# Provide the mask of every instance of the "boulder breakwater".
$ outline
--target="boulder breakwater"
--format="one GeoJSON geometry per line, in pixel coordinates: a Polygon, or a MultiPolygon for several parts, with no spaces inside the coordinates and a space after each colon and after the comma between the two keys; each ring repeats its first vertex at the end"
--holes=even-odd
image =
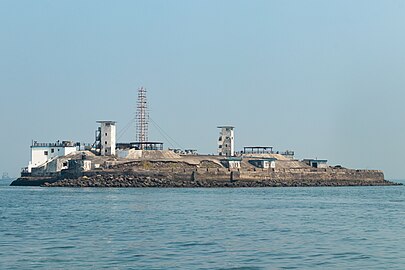
{"type": "Polygon", "coordinates": [[[20,185],[28,185],[52,187],[133,187],[137,188],[150,187],[175,188],[183,187],[186,188],[194,188],[203,187],[207,188],[224,187],[294,187],[341,186],[378,186],[396,185],[398,184],[385,180],[382,171],[335,169],[336,170],[313,171],[280,171],[276,172],[262,171],[233,171],[217,169],[211,169],[204,168],[191,171],[184,171],[154,172],[148,171],[136,172],[128,170],[114,170],[94,172],[86,172],[79,176],[66,178],[62,177],[30,178],[19,178],[11,184],[15,186],[20,185]]]}

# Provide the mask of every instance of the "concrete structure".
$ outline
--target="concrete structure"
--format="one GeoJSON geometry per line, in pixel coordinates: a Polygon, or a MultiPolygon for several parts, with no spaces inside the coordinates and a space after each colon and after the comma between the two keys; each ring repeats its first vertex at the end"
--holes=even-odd
{"type": "Polygon", "coordinates": [[[273,147],[271,146],[246,146],[248,147],[244,147],[243,153],[246,154],[273,154],[273,147]]]}
{"type": "Polygon", "coordinates": [[[53,143],[39,143],[35,141],[31,146],[31,158],[27,170],[30,174],[33,168],[41,167],[50,162],[58,157],[66,156],[72,153],[76,152],[76,146],[73,142],[69,141],[65,141],[53,143]]]}
{"type": "Polygon", "coordinates": [[[225,159],[223,159],[222,158],[221,163],[225,168],[234,169],[240,169],[241,167],[241,163],[242,159],[237,157],[229,157],[225,159]]]}
{"type": "Polygon", "coordinates": [[[270,169],[275,169],[276,165],[275,161],[278,159],[272,158],[267,158],[265,159],[261,159],[249,160],[249,163],[259,168],[267,169],[272,168],[270,169]]]}
{"type": "Polygon", "coordinates": [[[327,160],[310,159],[305,159],[301,162],[303,162],[308,165],[314,168],[328,168],[327,161],[327,160]]]}
{"type": "Polygon", "coordinates": [[[294,158],[295,152],[290,150],[286,150],[285,152],[280,152],[280,154],[289,159],[293,160],[294,158]]]}
{"type": "Polygon", "coordinates": [[[100,123],[99,136],[99,143],[100,155],[103,156],[111,156],[116,154],[116,122],[114,121],[97,121],[97,123],[100,123]]]}
{"type": "Polygon", "coordinates": [[[219,126],[217,127],[221,129],[220,134],[220,136],[218,140],[218,154],[224,156],[229,156],[227,157],[233,156],[235,155],[234,144],[234,127],[232,126],[219,126]]]}

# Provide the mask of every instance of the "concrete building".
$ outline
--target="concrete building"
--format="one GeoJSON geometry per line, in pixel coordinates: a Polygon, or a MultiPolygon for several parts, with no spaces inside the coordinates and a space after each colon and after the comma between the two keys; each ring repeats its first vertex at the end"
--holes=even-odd
{"type": "Polygon", "coordinates": [[[99,138],[99,143],[100,155],[103,156],[111,156],[116,154],[116,122],[114,121],[98,121],[96,122],[100,124],[99,133],[100,131],[99,138]]]}
{"type": "Polygon", "coordinates": [[[228,157],[228,158],[221,160],[221,164],[225,166],[224,167],[231,169],[239,169],[241,168],[241,164],[242,158],[234,157],[228,157]]]}
{"type": "Polygon", "coordinates": [[[220,134],[218,141],[218,154],[224,156],[229,156],[227,157],[233,156],[235,155],[234,144],[234,127],[232,126],[219,126],[217,127],[221,129],[220,134]]]}
{"type": "Polygon", "coordinates": [[[249,163],[255,166],[256,167],[266,169],[272,168],[270,169],[275,169],[276,165],[275,161],[278,159],[274,158],[267,158],[265,159],[259,159],[249,160],[249,163]]]}
{"type": "Polygon", "coordinates": [[[58,157],[65,156],[70,154],[76,152],[77,148],[73,142],[69,141],[65,141],[53,143],[39,143],[34,141],[31,146],[31,159],[27,169],[30,174],[33,168],[40,167],[50,162],[58,157]]]}
{"type": "Polygon", "coordinates": [[[327,160],[310,159],[305,159],[301,161],[308,165],[314,168],[328,168],[327,161],[327,160]]]}

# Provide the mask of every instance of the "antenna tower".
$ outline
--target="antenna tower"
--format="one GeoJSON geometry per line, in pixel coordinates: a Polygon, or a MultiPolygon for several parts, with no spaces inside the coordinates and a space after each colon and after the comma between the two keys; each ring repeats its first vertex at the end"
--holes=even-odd
{"type": "Polygon", "coordinates": [[[142,87],[138,89],[138,91],[137,112],[136,113],[136,141],[141,143],[149,141],[148,140],[148,132],[149,116],[147,103],[146,92],[146,88],[142,87]]]}

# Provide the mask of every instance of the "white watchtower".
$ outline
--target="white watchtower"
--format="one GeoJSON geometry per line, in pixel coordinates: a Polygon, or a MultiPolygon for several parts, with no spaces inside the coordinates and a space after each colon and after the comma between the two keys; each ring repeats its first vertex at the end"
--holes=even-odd
{"type": "Polygon", "coordinates": [[[98,121],[96,122],[100,124],[100,130],[99,128],[100,134],[99,133],[100,142],[100,155],[103,156],[111,156],[116,154],[116,122],[114,121],[98,121]]]}
{"type": "Polygon", "coordinates": [[[234,128],[233,126],[219,126],[217,127],[221,129],[220,134],[220,136],[218,140],[218,154],[224,156],[234,156],[234,128]]]}

